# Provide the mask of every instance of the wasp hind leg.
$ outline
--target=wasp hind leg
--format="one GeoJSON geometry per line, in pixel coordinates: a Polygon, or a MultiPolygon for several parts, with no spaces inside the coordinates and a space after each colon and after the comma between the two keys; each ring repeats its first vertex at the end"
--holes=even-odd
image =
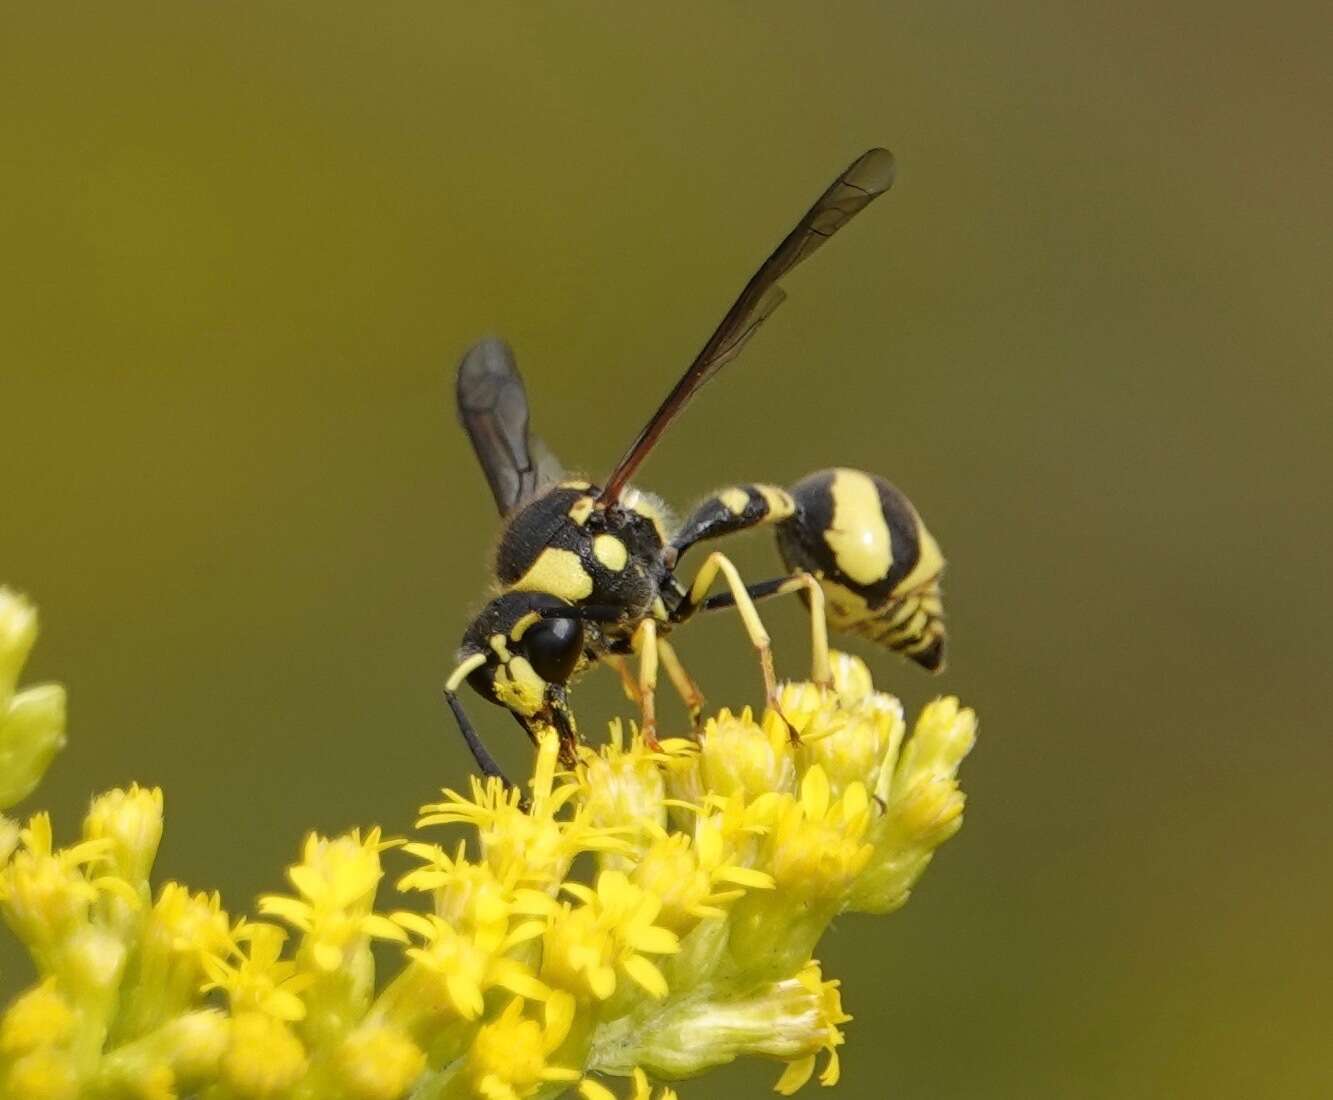
{"type": "MultiPolygon", "coordinates": [[[[794,592],[805,591],[811,620],[812,680],[820,687],[831,688],[833,683],[824,592],[817,578],[806,572],[799,573],[746,586],[746,594],[753,601],[794,592]]],[[[706,598],[697,610],[710,611],[736,606],[736,597],[729,592],[706,598]]]]}
{"type": "Polygon", "coordinates": [[[765,689],[766,703],[777,710],[777,684],[774,668],[770,637],[760,618],[748,591],[734,564],[721,552],[712,552],[696,573],[685,597],[672,615],[672,623],[678,623],[687,620],[705,604],[708,590],[720,574],[727,584],[731,598],[749,638],[758,655],[765,689]]]}

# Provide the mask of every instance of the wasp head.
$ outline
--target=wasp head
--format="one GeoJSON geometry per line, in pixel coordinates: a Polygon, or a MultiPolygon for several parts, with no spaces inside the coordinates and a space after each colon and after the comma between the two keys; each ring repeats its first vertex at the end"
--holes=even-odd
{"type": "Polygon", "coordinates": [[[566,697],[566,686],[584,659],[584,625],[576,616],[560,614],[573,606],[557,597],[537,592],[508,592],[492,600],[466,629],[459,655],[461,668],[471,666],[466,680],[481,696],[510,711],[530,733],[539,725],[553,725],[564,742],[574,739],[574,728],[566,697]]]}

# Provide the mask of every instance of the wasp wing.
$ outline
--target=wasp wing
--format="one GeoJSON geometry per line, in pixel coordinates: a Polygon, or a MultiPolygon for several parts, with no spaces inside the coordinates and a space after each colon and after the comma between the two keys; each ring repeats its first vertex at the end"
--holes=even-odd
{"type": "Polygon", "coordinates": [[[529,434],[529,409],[525,389],[511,349],[505,341],[492,337],[479,341],[464,356],[458,367],[456,393],[459,419],[468,434],[502,516],[509,514],[563,474],[559,463],[541,440],[529,434]]]}
{"type": "Polygon", "coordinates": [[[636,438],[608,478],[599,500],[612,504],[674,418],[708,379],[738,354],[750,337],[786,297],[778,282],[790,270],[813,253],[871,201],[891,187],[896,167],[891,152],[877,147],[861,155],[826,190],[756,272],[696,358],[636,438]]]}

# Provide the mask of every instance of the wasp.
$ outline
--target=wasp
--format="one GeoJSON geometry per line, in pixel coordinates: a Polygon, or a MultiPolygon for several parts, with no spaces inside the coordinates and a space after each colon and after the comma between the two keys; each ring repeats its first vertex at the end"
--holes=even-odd
{"type": "Polygon", "coordinates": [[[939,582],[944,563],[940,549],[907,497],[882,477],[844,467],[815,472],[788,488],[756,483],[732,485],[709,496],[678,526],[658,499],[628,484],[663,434],[703,385],[737,354],[786,296],[778,281],[892,185],[896,165],[889,151],[875,147],[858,158],[829,186],[755,273],[702,349],[600,485],[569,475],[531,428],[528,401],[513,353],[499,338],[481,340],[464,355],[457,373],[457,409],[505,524],[494,559],[498,592],[467,627],[444,695],[482,772],[504,779],[465,713],[457,692],[465,681],[487,700],[509,710],[533,740],[542,728],[556,729],[564,762],[573,764],[578,737],[567,689],[576,676],[600,661],[617,665],[629,694],[640,702],[644,739],[655,745],[655,693],[660,663],[697,724],[704,700],[665,635],[700,611],[734,607],[758,655],[768,701],[775,704],[777,690],[769,637],[753,604],[776,594],[799,592],[810,610],[815,682],[831,683],[826,629],[852,633],[901,652],[931,672],[943,667],[945,635],[939,582]],[[748,586],[725,554],[711,552],[687,582],[681,578],[682,559],[695,544],[768,524],[774,527],[787,574],[748,586]],[[728,591],[709,595],[719,577],[728,591]],[[638,656],[637,678],[626,661],[638,656]]]}

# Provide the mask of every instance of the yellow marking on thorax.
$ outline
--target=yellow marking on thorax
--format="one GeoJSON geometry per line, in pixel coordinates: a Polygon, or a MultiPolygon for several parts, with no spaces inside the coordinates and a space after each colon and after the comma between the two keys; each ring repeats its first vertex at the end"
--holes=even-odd
{"type": "Polygon", "coordinates": [[[591,488],[591,483],[584,479],[575,479],[562,480],[558,484],[557,488],[586,490],[591,488]]]}
{"type": "Polygon", "coordinates": [[[587,573],[575,552],[569,550],[549,548],[544,549],[530,568],[510,588],[516,591],[534,591],[552,594],[573,603],[589,597],[593,590],[593,578],[587,573]]]}
{"type": "Polygon", "coordinates": [[[510,655],[505,636],[501,634],[496,634],[491,636],[490,641],[491,649],[503,660],[508,660],[510,655]]]}
{"type": "Polygon", "coordinates": [[[616,572],[623,570],[628,560],[628,551],[624,543],[616,536],[604,533],[596,536],[593,542],[593,552],[598,561],[607,568],[616,572]]]}
{"type": "Polygon", "coordinates": [[[496,669],[493,685],[495,697],[507,708],[528,718],[542,709],[545,701],[545,684],[524,657],[515,656],[496,669]]]}
{"type": "Polygon", "coordinates": [[[795,505],[791,496],[784,490],[776,486],[764,485],[758,485],[758,490],[768,504],[769,512],[766,518],[770,521],[779,521],[789,517],[795,512],[795,505]]]}
{"type": "Polygon", "coordinates": [[[895,587],[895,593],[906,593],[930,584],[938,579],[943,570],[945,562],[937,542],[921,521],[919,516],[915,516],[919,551],[918,560],[911,570],[895,587]]]}
{"type": "Polygon", "coordinates": [[[832,523],[824,536],[842,573],[859,584],[870,584],[885,577],[893,562],[890,536],[875,483],[860,471],[837,469],[830,489],[833,503],[832,523]]]}
{"type": "Polygon", "coordinates": [[[575,501],[568,511],[569,518],[578,526],[583,526],[593,511],[595,498],[588,496],[584,496],[575,501]]]}
{"type": "Polygon", "coordinates": [[[740,516],[744,511],[749,501],[749,494],[744,490],[736,487],[732,487],[721,491],[717,494],[717,498],[733,515],[740,516]]]}
{"type": "Polygon", "coordinates": [[[669,617],[663,600],[660,595],[655,597],[651,606],[651,613],[654,619],[660,622],[667,622],[669,617]]]}

